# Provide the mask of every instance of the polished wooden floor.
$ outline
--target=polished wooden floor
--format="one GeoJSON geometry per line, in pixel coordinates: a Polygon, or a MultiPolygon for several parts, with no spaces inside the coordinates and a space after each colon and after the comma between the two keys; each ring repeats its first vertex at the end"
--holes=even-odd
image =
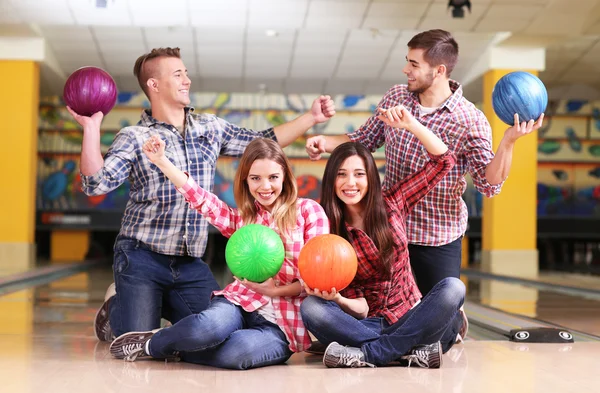
{"type": "MultiPolygon", "coordinates": [[[[0,393],[125,392],[263,392],[267,393],[316,392],[396,392],[400,393],[423,392],[578,392],[596,392],[600,390],[600,374],[597,370],[600,357],[600,343],[548,344],[519,344],[506,341],[469,341],[452,349],[444,358],[443,367],[439,370],[393,367],[370,369],[326,369],[317,356],[297,354],[285,365],[241,372],[215,369],[188,364],[147,360],[132,363],[111,359],[106,344],[97,342],[93,336],[91,322],[111,277],[108,268],[81,274],[40,287],[23,290],[0,297],[0,393]]],[[[568,306],[562,297],[554,314],[565,314],[564,322],[599,318],[595,307],[574,307],[578,301],[575,297],[568,306]]],[[[474,298],[477,285],[471,285],[469,297],[474,298]]],[[[544,300],[544,308],[552,309],[552,304],[544,300]]],[[[511,306],[517,303],[509,299],[503,304],[511,306]]],[[[543,294],[538,294],[537,299],[549,299],[543,294]]],[[[489,295],[494,291],[486,291],[486,299],[490,302],[489,295]]],[[[497,298],[492,300],[499,305],[503,300],[497,298]]]]}

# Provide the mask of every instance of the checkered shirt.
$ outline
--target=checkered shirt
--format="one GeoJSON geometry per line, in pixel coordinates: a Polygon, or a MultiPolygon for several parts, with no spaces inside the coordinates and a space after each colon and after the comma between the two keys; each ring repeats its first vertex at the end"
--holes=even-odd
{"type": "Polygon", "coordinates": [[[142,241],[154,252],[169,255],[189,255],[200,258],[204,253],[208,236],[208,222],[195,211],[187,207],[184,199],[175,189],[159,168],[148,160],[142,150],[143,143],[152,135],[159,135],[166,143],[166,155],[174,165],[194,177],[204,189],[212,191],[218,155],[240,156],[252,140],[261,137],[276,139],[272,128],[259,132],[239,127],[211,114],[193,114],[193,108],[186,108],[186,127],[184,136],[173,126],[156,120],[148,110],[144,111],[137,125],[125,127],[118,133],[104,158],[104,166],[93,176],[82,176],[82,189],[88,195],[102,195],[114,190],[126,180],[130,181],[129,197],[121,223],[120,235],[142,241]]]}
{"type": "MultiPolygon", "coordinates": [[[[255,201],[258,211],[255,223],[267,226],[275,231],[281,236],[285,250],[285,258],[281,269],[274,278],[277,284],[283,286],[301,280],[297,263],[301,248],[310,239],[318,235],[329,233],[329,222],[322,207],[314,200],[298,198],[297,203],[297,226],[288,237],[284,237],[276,226],[272,215],[255,201]]],[[[240,306],[247,312],[254,312],[271,301],[275,310],[277,324],[285,334],[290,344],[289,348],[295,352],[300,352],[308,348],[312,342],[301,318],[300,309],[301,303],[306,296],[304,291],[298,296],[275,297],[271,298],[253,291],[236,280],[221,291],[215,291],[213,295],[222,295],[233,303],[240,306]]],[[[227,238],[244,225],[238,209],[231,208],[211,193],[204,190],[196,184],[191,175],[187,182],[182,188],[178,189],[189,203],[190,207],[198,211],[227,238]]]]}
{"type": "MultiPolygon", "coordinates": [[[[420,114],[418,95],[409,92],[406,85],[396,85],[387,92],[377,106],[386,109],[402,104],[420,122],[445,142],[457,157],[457,164],[438,186],[421,201],[407,218],[408,240],[410,244],[437,246],[447,244],[457,239],[466,232],[468,217],[467,207],[462,197],[466,187],[465,173],[470,173],[476,189],[487,197],[491,197],[499,193],[503,183],[492,185],[486,180],[485,171],[493,157],[491,128],[483,113],[463,97],[462,88],[457,82],[450,80],[452,94],[438,110],[431,114],[420,114]]],[[[385,144],[386,168],[383,189],[388,189],[397,182],[415,172],[428,161],[427,151],[415,136],[406,130],[389,127],[375,116],[371,116],[363,126],[348,135],[351,140],[359,142],[373,151],[385,144]]]]}

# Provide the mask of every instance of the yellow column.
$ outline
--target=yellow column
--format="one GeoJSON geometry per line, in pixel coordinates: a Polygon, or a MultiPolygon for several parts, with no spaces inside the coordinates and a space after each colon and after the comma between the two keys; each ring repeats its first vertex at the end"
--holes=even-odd
{"type": "MultiPolygon", "coordinates": [[[[536,247],[537,229],[536,199],[537,195],[537,133],[518,139],[515,145],[509,177],[504,184],[500,194],[492,198],[484,198],[482,224],[482,267],[484,271],[497,274],[529,278],[538,277],[538,252],[536,247]]],[[[506,310],[528,315],[534,313],[537,291],[525,288],[521,290],[514,285],[491,280],[482,287],[482,302],[506,310]]],[[[492,91],[496,83],[501,77],[515,70],[495,69],[484,73],[484,112],[491,125],[493,136],[493,149],[496,150],[508,126],[495,115],[492,105],[492,91]]],[[[533,74],[538,75],[536,70],[524,70],[533,74]]]]}
{"type": "Polygon", "coordinates": [[[2,180],[0,184],[0,264],[2,268],[18,265],[30,266],[35,255],[34,239],[35,221],[35,188],[36,182],[39,86],[39,66],[37,62],[29,60],[0,60],[0,125],[2,129],[2,143],[0,143],[0,166],[2,173],[2,180]]]}
{"type": "Polygon", "coordinates": [[[90,236],[90,232],[83,230],[53,230],[51,234],[51,244],[50,242],[51,259],[52,263],[59,262],[83,261],[84,260],[89,248],[90,236]]]}

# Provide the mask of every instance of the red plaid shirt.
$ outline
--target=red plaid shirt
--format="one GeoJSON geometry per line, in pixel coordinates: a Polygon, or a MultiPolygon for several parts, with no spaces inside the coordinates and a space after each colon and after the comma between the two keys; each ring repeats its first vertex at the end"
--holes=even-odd
{"type": "MultiPolygon", "coordinates": [[[[301,248],[310,239],[318,235],[329,233],[329,222],[322,207],[314,200],[298,198],[297,203],[297,225],[291,234],[291,239],[282,236],[270,213],[257,203],[258,212],[255,223],[264,225],[276,231],[281,236],[285,249],[285,258],[281,269],[274,278],[275,282],[282,286],[298,281],[302,282],[299,272],[297,262],[301,248]]],[[[310,346],[311,340],[307,331],[303,324],[300,313],[300,305],[306,295],[303,290],[300,296],[277,297],[271,298],[253,291],[246,287],[240,282],[236,280],[223,290],[213,292],[213,295],[222,295],[231,302],[242,307],[246,312],[254,312],[271,301],[275,311],[277,324],[285,334],[290,344],[289,348],[295,352],[301,352],[310,346]]],[[[184,196],[187,202],[200,213],[227,238],[244,225],[238,209],[231,208],[211,193],[198,186],[192,178],[188,176],[188,182],[182,188],[178,189],[184,196]]]]}
{"type": "Polygon", "coordinates": [[[396,184],[383,194],[389,221],[393,234],[394,243],[392,264],[390,274],[385,272],[378,256],[379,252],[371,238],[362,230],[347,226],[352,244],[357,254],[358,260],[358,268],[354,281],[340,293],[347,298],[365,298],[369,306],[369,317],[384,317],[391,325],[399,319],[421,299],[421,294],[414,280],[409,260],[408,245],[405,221],[407,216],[416,204],[422,200],[451,170],[456,162],[456,156],[449,151],[441,156],[428,155],[431,159],[417,172],[396,184]]]}
{"type": "MultiPolygon", "coordinates": [[[[447,176],[415,207],[407,218],[408,240],[410,244],[437,246],[447,244],[457,239],[466,232],[468,216],[467,207],[462,197],[466,187],[465,173],[469,173],[477,190],[488,197],[492,197],[500,192],[502,184],[492,185],[486,180],[485,171],[493,157],[491,128],[483,113],[462,96],[462,88],[456,81],[450,81],[450,87],[453,93],[440,108],[431,114],[420,114],[418,95],[408,92],[406,85],[395,85],[385,95],[377,106],[386,109],[399,105],[405,106],[415,118],[440,138],[456,154],[457,163],[447,176]]],[[[388,189],[399,181],[416,172],[426,163],[428,156],[426,149],[412,133],[387,126],[374,115],[361,128],[348,135],[351,140],[357,141],[373,151],[385,144],[386,170],[383,185],[384,190],[388,189]]]]}

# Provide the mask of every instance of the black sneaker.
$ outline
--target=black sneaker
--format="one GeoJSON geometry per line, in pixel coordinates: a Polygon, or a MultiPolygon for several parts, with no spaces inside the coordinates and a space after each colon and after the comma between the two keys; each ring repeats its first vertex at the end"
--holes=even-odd
{"type": "Polygon", "coordinates": [[[319,341],[312,341],[312,342],[311,346],[307,349],[304,351],[310,354],[319,355],[324,355],[327,345],[322,343],[319,341]]]}
{"type": "Polygon", "coordinates": [[[405,355],[400,358],[400,363],[409,367],[413,365],[424,368],[440,368],[442,364],[442,349],[441,342],[436,342],[436,343],[425,345],[417,345],[406,355],[405,355]]]}
{"type": "Polygon", "coordinates": [[[119,359],[124,359],[128,361],[134,361],[138,359],[152,357],[145,351],[146,344],[150,339],[159,329],[143,332],[132,332],[126,333],[116,338],[111,344],[109,349],[112,356],[119,359]]]}
{"type": "Polygon", "coordinates": [[[104,300],[103,304],[97,312],[94,319],[94,332],[97,339],[101,341],[105,341],[110,342],[114,339],[114,335],[110,326],[109,313],[109,303],[112,298],[116,295],[115,285],[113,282],[108,288],[105,294],[104,300]]]}
{"type": "Polygon", "coordinates": [[[324,365],[329,368],[345,368],[349,367],[353,368],[369,366],[370,367],[375,367],[375,366],[365,361],[364,353],[358,348],[342,346],[336,342],[332,342],[326,349],[323,358],[324,365]]]}

